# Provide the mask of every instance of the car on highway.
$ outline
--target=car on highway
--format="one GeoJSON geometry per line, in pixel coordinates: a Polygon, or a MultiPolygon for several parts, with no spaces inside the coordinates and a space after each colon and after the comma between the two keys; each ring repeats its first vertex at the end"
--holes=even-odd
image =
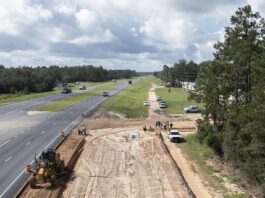
{"type": "Polygon", "coordinates": [[[103,91],[102,96],[107,97],[109,96],[109,93],[108,92],[104,92],[103,91]]]}
{"type": "Polygon", "coordinates": [[[179,142],[183,141],[183,137],[177,129],[173,129],[169,130],[168,135],[168,139],[169,137],[170,142],[179,142]]]}
{"type": "Polygon", "coordinates": [[[83,85],[79,87],[79,90],[86,90],[86,86],[83,85]]]}
{"type": "Polygon", "coordinates": [[[144,101],[144,106],[150,106],[150,105],[149,101],[144,101]]]}
{"type": "Polygon", "coordinates": [[[185,113],[199,113],[203,110],[201,109],[197,106],[192,106],[194,105],[187,107],[184,108],[185,113]]]}

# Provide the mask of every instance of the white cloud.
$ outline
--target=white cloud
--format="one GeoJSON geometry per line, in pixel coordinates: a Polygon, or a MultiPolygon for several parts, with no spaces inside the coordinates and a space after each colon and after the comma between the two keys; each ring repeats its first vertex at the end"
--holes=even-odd
{"type": "Polygon", "coordinates": [[[52,13],[48,10],[43,9],[42,5],[38,4],[29,5],[27,0],[19,0],[15,1],[1,1],[0,6],[0,19],[1,23],[0,30],[1,33],[5,33],[13,35],[19,35],[25,30],[27,26],[36,23],[41,23],[45,21],[50,20],[52,17],[52,13]]]}
{"type": "Polygon", "coordinates": [[[191,22],[187,21],[184,19],[179,19],[173,18],[166,20],[162,20],[157,18],[153,18],[143,24],[145,25],[140,28],[140,33],[142,33],[146,36],[146,40],[144,44],[157,46],[160,50],[168,50],[172,51],[177,50],[185,50],[195,37],[198,32],[196,28],[191,22]]]}
{"type": "Polygon", "coordinates": [[[223,39],[225,25],[229,25],[229,19],[238,7],[248,3],[252,5],[254,10],[259,11],[264,15],[265,5],[262,0],[222,0],[218,1],[206,0],[130,0],[66,0],[62,1],[44,0],[18,0],[14,1],[0,1],[0,40],[5,39],[5,44],[0,43],[0,64],[12,65],[43,65],[58,64],[62,65],[91,64],[99,64],[105,66],[120,68],[127,65],[135,69],[144,71],[162,68],[163,64],[171,64],[181,58],[193,59],[199,62],[212,58],[213,44],[223,39]],[[20,40],[21,45],[17,45],[20,40]]]}
{"type": "Polygon", "coordinates": [[[71,40],[70,39],[70,43],[78,44],[79,45],[83,45],[95,43],[103,43],[108,42],[114,39],[115,38],[113,34],[108,30],[103,31],[97,32],[98,33],[91,36],[88,36],[86,35],[75,38],[71,40]]]}
{"type": "Polygon", "coordinates": [[[81,30],[86,31],[90,31],[98,27],[98,26],[100,22],[98,17],[96,13],[88,10],[86,9],[82,9],[75,14],[78,24],[81,30]]]}

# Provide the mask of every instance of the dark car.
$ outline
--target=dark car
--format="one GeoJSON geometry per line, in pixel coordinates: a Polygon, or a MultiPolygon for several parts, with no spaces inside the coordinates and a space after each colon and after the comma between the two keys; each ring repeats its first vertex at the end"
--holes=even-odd
{"type": "Polygon", "coordinates": [[[109,93],[108,92],[104,92],[103,91],[102,96],[107,97],[109,96],[109,93]]]}

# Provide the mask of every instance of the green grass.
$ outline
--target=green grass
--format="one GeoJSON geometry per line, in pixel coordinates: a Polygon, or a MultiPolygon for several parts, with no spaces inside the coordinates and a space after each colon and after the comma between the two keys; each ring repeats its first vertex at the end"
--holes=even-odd
{"type": "MultiPolygon", "coordinates": [[[[19,94],[0,94],[0,105],[4,105],[8,103],[19,102],[33,99],[42,97],[54,95],[60,93],[61,89],[62,88],[56,88],[52,91],[39,93],[31,93],[27,95],[19,94]]],[[[88,87],[90,86],[94,86],[106,83],[109,83],[107,82],[100,82],[98,83],[91,82],[83,84],[88,87]]],[[[72,91],[73,90],[78,90],[80,85],[73,85],[75,86],[71,86],[72,91]]]]}
{"type": "Polygon", "coordinates": [[[169,114],[179,114],[184,113],[184,112],[183,108],[187,106],[194,105],[196,105],[202,108],[204,104],[200,103],[196,103],[195,101],[188,101],[188,99],[187,99],[189,94],[188,91],[185,90],[181,88],[170,88],[171,90],[171,92],[167,91],[170,89],[166,88],[159,88],[157,89],[156,90],[156,94],[157,96],[161,96],[162,100],[166,101],[168,105],[168,108],[165,109],[165,112],[169,114]]]}
{"type": "Polygon", "coordinates": [[[177,147],[181,148],[181,149],[188,157],[191,161],[195,162],[199,169],[201,174],[203,175],[203,177],[211,187],[217,191],[220,191],[225,194],[224,198],[246,198],[246,196],[241,194],[235,194],[228,192],[230,190],[227,190],[223,181],[224,181],[222,177],[226,177],[229,183],[236,183],[239,181],[236,177],[225,175],[221,172],[220,173],[221,170],[215,168],[215,167],[208,165],[206,161],[212,158],[216,155],[215,154],[214,150],[205,144],[201,144],[197,141],[196,136],[196,134],[191,134],[186,137],[186,142],[181,144],[176,144],[177,147]],[[214,173],[219,173],[220,176],[218,176],[214,173]]]}
{"type": "Polygon", "coordinates": [[[104,102],[101,106],[105,108],[109,111],[111,111],[123,114],[127,117],[129,118],[146,117],[148,116],[148,107],[143,107],[143,102],[148,99],[148,91],[153,83],[159,83],[158,79],[154,77],[150,77],[135,84],[133,84],[128,88],[119,93],[112,97],[108,100],[104,102]]]}
{"type": "Polygon", "coordinates": [[[47,96],[54,95],[60,92],[60,91],[58,88],[53,91],[40,93],[32,93],[28,95],[12,94],[1,94],[0,97],[0,105],[3,105],[8,103],[19,102],[27,100],[29,100],[33,99],[47,96]]]}
{"type": "Polygon", "coordinates": [[[235,183],[239,182],[239,179],[237,177],[233,176],[228,176],[227,179],[229,183],[235,183]]]}
{"type": "Polygon", "coordinates": [[[217,169],[212,166],[210,166],[205,162],[209,159],[213,158],[215,154],[215,152],[209,147],[205,144],[200,144],[196,139],[196,134],[193,134],[186,137],[186,142],[182,144],[178,144],[177,146],[181,148],[188,156],[191,160],[195,162],[195,163],[199,168],[204,178],[206,178],[209,184],[215,189],[224,191],[226,189],[225,188],[222,184],[223,179],[213,174],[221,171],[217,169]]]}
{"type": "Polygon", "coordinates": [[[55,112],[60,111],[71,106],[76,104],[95,95],[100,94],[104,91],[107,91],[114,88],[119,84],[115,83],[112,83],[110,84],[104,85],[97,88],[93,90],[91,90],[81,94],[75,95],[65,99],[59,100],[50,104],[36,109],[36,110],[41,111],[50,111],[55,112]]]}

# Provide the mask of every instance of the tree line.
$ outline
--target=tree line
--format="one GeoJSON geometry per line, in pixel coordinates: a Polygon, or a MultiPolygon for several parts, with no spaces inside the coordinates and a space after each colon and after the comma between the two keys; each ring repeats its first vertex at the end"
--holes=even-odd
{"type": "Polygon", "coordinates": [[[155,76],[160,78],[163,81],[167,83],[169,83],[170,86],[180,86],[180,82],[194,82],[196,79],[198,71],[199,71],[200,65],[199,65],[192,61],[192,60],[188,62],[184,59],[180,59],[178,62],[174,63],[175,64],[171,67],[170,67],[166,65],[163,66],[163,70],[160,72],[154,72],[154,74],[155,76]]]}
{"type": "Polygon", "coordinates": [[[26,93],[33,92],[44,92],[53,90],[57,83],[61,83],[84,82],[101,82],[111,80],[113,79],[130,78],[137,75],[136,71],[128,70],[107,70],[100,66],[96,67],[91,65],[77,66],[70,67],[64,66],[66,67],[52,66],[48,67],[44,66],[40,67],[26,67],[28,66],[13,68],[6,68],[2,65],[0,65],[0,93],[9,93],[13,94],[17,92],[22,92],[26,93]]]}
{"type": "Polygon", "coordinates": [[[214,60],[202,63],[200,69],[196,83],[196,89],[205,102],[204,120],[198,120],[198,138],[200,142],[205,142],[219,153],[226,160],[231,162],[237,167],[241,169],[243,173],[253,180],[258,182],[263,188],[265,193],[265,39],[265,23],[263,18],[257,13],[252,11],[252,7],[248,5],[237,10],[230,20],[231,24],[225,28],[225,38],[224,42],[218,42],[215,46],[214,60]]]}
{"type": "Polygon", "coordinates": [[[182,77],[186,80],[196,80],[195,83],[196,92],[191,94],[192,97],[200,98],[205,104],[205,108],[202,114],[204,119],[197,120],[198,130],[196,137],[199,142],[208,144],[211,147],[220,155],[223,160],[231,162],[234,166],[240,169],[243,174],[260,185],[265,196],[265,22],[259,13],[253,11],[251,6],[247,5],[238,9],[230,19],[230,25],[225,28],[225,37],[224,42],[219,42],[215,44],[214,60],[201,63],[195,67],[186,68],[187,64],[177,63],[171,68],[164,66],[163,71],[156,74],[163,80],[169,82],[176,82],[182,77]],[[182,66],[183,72],[177,69],[182,66]]]}

